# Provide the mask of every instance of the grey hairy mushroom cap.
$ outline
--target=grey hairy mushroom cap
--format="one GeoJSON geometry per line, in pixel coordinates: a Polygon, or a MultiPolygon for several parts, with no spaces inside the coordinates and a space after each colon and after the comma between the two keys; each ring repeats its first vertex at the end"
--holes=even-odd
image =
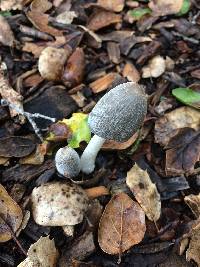
{"type": "Polygon", "coordinates": [[[71,148],[66,146],[67,147],[60,148],[57,152],[55,156],[55,161],[56,167],[58,172],[64,176],[70,178],[75,177],[79,174],[80,170],[80,159],[78,154],[75,150],[71,148]]]}
{"type": "Polygon", "coordinates": [[[147,98],[144,92],[143,87],[135,83],[131,82],[127,82],[119,85],[112,89],[101,98],[93,109],[89,115],[88,121],[91,131],[95,134],[105,139],[118,141],[119,142],[123,142],[127,140],[138,130],[142,123],[147,112],[147,98]]]}

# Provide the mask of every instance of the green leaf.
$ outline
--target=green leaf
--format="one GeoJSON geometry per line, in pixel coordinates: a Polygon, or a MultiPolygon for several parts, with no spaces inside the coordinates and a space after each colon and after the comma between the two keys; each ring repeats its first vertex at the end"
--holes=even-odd
{"type": "Polygon", "coordinates": [[[0,11],[0,15],[5,17],[12,16],[11,12],[7,11],[0,11]]]}
{"type": "Polygon", "coordinates": [[[181,16],[185,14],[189,11],[191,5],[190,0],[183,0],[183,4],[180,11],[176,14],[179,16],[181,16]]]}
{"type": "Polygon", "coordinates": [[[66,119],[62,120],[62,122],[69,126],[69,127],[72,132],[72,137],[68,141],[68,145],[73,148],[78,148],[80,144],[80,142],[84,141],[88,143],[89,142],[91,138],[91,133],[88,124],[87,119],[88,121],[88,115],[81,113],[74,113],[70,119],[66,119]]]}
{"type": "Polygon", "coordinates": [[[189,88],[177,88],[172,90],[172,95],[176,97],[179,101],[187,105],[200,109],[200,93],[193,90],[189,88]]]}
{"type": "Polygon", "coordinates": [[[138,20],[143,17],[143,16],[147,14],[151,14],[151,9],[147,8],[136,8],[133,10],[129,11],[130,15],[132,16],[137,20],[138,20]]]}

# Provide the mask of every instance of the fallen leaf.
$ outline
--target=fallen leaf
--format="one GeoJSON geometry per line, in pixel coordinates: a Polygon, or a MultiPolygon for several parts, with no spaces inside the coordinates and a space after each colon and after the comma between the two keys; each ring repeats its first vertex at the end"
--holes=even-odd
{"type": "Polygon", "coordinates": [[[17,267],[56,267],[57,262],[59,255],[59,254],[55,246],[54,240],[49,239],[49,236],[45,237],[40,237],[40,239],[35,243],[31,245],[29,249],[27,254],[28,256],[24,261],[20,263],[17,267]]]}
{"type": "Polygon", "coordinates": [[[0,9],[3,11],[17,10],[18,8],[18,10],[22,10],[23,6],[23,1],[25,0],[1,0],[0,3],[0,9]]]}
{"type": "Polygon", "coordinates": [[[164,58],[158,55],[158,56],[153,57],[148,63],[148,65],[143,67],[142,70],[142,77],[144,78],[148,78],[152,77],[156,78],[160,76],[165,72],[166,66],[164,58]]]}
{"type": "Polygon", "coordinates": [[[148,5],[151,10],[153,11],[153,15],[156,16],[163,16],[171,14],[177,14],[181,9],[183,4],[183,0],[175,0],[177,1],[171,0],[151,0],[148,5]]]}
{"type": "Polygon", "coordinates": [[[196,218],[197,220],[200,216],[200,194],[196,195],[191,194],[189,195],[184,197],[184,199],[185,203],[189,206],[196,218]]]}
{"type": "Polygon", "coordinates": [[[121,22],[122,18],[121,15],[110,12],[108,11],[100,10],[97,12],[95,12],[90,16],[89,21],[87,27],[88,28],[91,30],[96,31],[100,29],[115,23],[121,22]]]}
{"type": "Polygon", "coordinates": [[[121,60],[120,53],[120,47],[118,43],[112,42],[108,42],[107,45],[107,50],[110,61],[116,64],[119,64],[121,60]]]}
{"type": "MultiPolygon", "coordinates": [[[[1,70],[0,73],[0,94],[2,98],[6,100],[10,103],[17,107],[18,109],[23,111],[23,106],[22,101],[23,97],[18,93],[9,85],[8,81],[4,76],[1,70]]],[[[15,117],[19,113],[14,109],[10,108],[11,117],[15,117]]],[[[20,114],[22,121],[24,121],[24,117],[21,115],[20,114]]]]}
{"type": "Polygon", "coordinates": [[[159,218],[161,213],[161,204],[160,195],[157,190],[156,186],[151,180],[148,173],[147,174],[147,170],[142,170],[136,163],[127,173],[127,175],[126,182],[128,186],[133,193],[136,199],[144,211],[149,220],[156,222],[159,218]]]}
{"type": "Polygon", "coordinates": [[[181,16],[187,14],[189,12],[191,5],[191,4],[190,0],[183,0],[183,2],[182,6],[180,10],[176,15],[181,16]]]}
{"type": "Polygon", "coordinates": [[[9,164],[9,158],[4,157],[0,157],[0,165],[5,165],[9,164]]]}
{"type": "Polygon", "coordinates": [[[55,36],[62,36],[62,32],[59,30],[48,25],[49,19],[49,15],[47,14],[45,14],[36,10],[30,10],[32,11],[28,11],[26,14],[28,18],[31,22],[37,29],[41,31],[49,34],[55,36]]]}
{"type": "Polygon", "coordinates": [[[169,142],[165,148],[167,149],[166,152],[166,164],[165,168],[167,175],[172,175],[191,174],[193,173],[195,164],[200,160],[200,134],[199,130],[197,133],[194,129],[188,128],[182,128],[184,129],[179,129],[177,134],[171,138],[169,142]]]}
{"type": "Polygon", "coordinates": [[[4,17],[0,15],[0,41],[3,45],[8,46],[13,46],[14,40],[14,35],[10,27],[10,26],[7,21],[4,17]]]}
{"type": "Polygon", "coordinates": [[[51,3],[47,0],[33,0],[31,3],[30,8],[31,6],[31,10],[37,11],[43,13],[47,12],[48,10],[52,8],[52,3],[51,3]]]}
{"type": "Polygon", "coordinates": [[[186,252],[186,257],[187,261],[188,261],[192,260],[196,262],[197,266],[200,267],[200,224],[196,225],[198,226],[193,227],[190,240],[189,247],[186,252]]]}
{"type": "Polygon", "coordinates": [[[124,7],[124,2],[126,1],[122,0],[98,0],[97,5],[105,9],[116,12],[120,12],[122,11],[124,7]]]}
{"type": "Polygon", "coordinates": [[[56,21],[59,23],[66,24],[70,24],[74,21],[72,20],[77,17],[76,13],[73,11],[64,11],[64,12],[60,14],[56,17],[56,21]]]}
{"type": "Polygon", "coordinates": [[[58,123],[54,123],[50,125],[48,136],[46,138],[47,141],[57,142],[62,141],[66,141],[69,137],[69,140],[72,134],[72,132],[69,127],[64,123],[61,121],[56,122],[58,123]]]}
{"type": "Polygon", "coordinates": [[[127,194],[123,193],[119,193],[114,195],[105,208],[105,209],[101,218],[98,231],[98,241],[100,246],[103,251],[109,254],[117,254],[121,255],[121,253],[127,250],[134,245],[139,243],[143,238],[146,230],[145,219],[145,215],[143,211],[137,202],[133,201],[127,194]]]}
{"type": "Polygon", "coordinates": [[[12,137],[8,137],[2,138],[0,140],[0,156],[5,157],[24,157],[32,153],[35,148],[35,145],[31,139],[25,137],[17,136],[10,136],[12,137]]]}
{"type": "Polygon", "coordinates": [[[46,153],[46,150],[45,152],[42,144],[38,144],[40,145],[37,145],[36,151],[29,155],[25,157],[20,159],[19,163],[21,164],[25,164],[40,165],[44,162],[44,157],[46,153]]]}
{"type": "Polygon", "coordinates": [[[189,88],[176,88],[172,90],[172,95],[176,97],[179,101],[187,105],[200,109],[200,92],[197,92],[189,88]]]}
{"type": "Polygon", "coordinates": [[[64,247],[64,250],[62,255],[59,261],[59,267],[74,267],[73,262],[73,260],[83,260],[95,251],[95,247],[93,233],[90,231],[86,231],[84,234],[74,240],[75,241],[71,243],[70,246],[64,247]]]}
{"type": "Polygon", "coordinates": [[[155,142],[158,143],[163,146],[167,145],[170,139],[176,134],[177,134],[177,129],[184,128],[186,127],[191,128],[197,131],[200,129],[200,112],[192,108],[188,107],[184,106],[186,107],[181,107],[174,110],[168,113],[167,113],[162,117],[157,120],[155,124],[155,142]]]}
{"type": "Polygon", "coordinates": [[[132,145],[133,145],[133,144],[137,139],[139,134],[137,131],[134,135],[125,142],[119,142],[111,140],[105,140],[107,141],[103,144],[102,149],[105,150],[122,150],[126,149],[132,145]]]}
{"type": "Polygon", "coordinates": [[[37,188],[33,189],[31,197],[33,217],[36,223],[40,225],[49,226],[57,226],[74,225],[80,223],[83,219],[84,214],[88,207],[88,198],[84,190],[80,187],[74,184],[74,185],[67,184],[56,182],[52,182],[44,184],[37,188]]]}
{"type": "Polygon", "coordinates": [[[21,224],[23,217],[22,211],[18,204],[11,198],[3,186],[0,184],[0,232],[0,242],[5,242],[11,239],[12,238],[12,234],[10,230],[11,229],[14,233],[17,231],[21,224]]]}
{"type": "Polygon", "coordinates": [[[89,84],[90,88],[92,89],[93,93],[99,93],[108,89],[108,87],[112,85],[112,83],[120,77],[121,76],[117,73],[113,72],[111,72],[89,84]]]}
{"type": "Polygon", "coordinates": [[[129,80],[127,81],[137,82],[135,83],[139,82],[140,78],[141,78],[140,75],[139,71],[137,69],[132,63],[128,62],[127,62],[124,67],[123,72],[123,77],[125,77],[129,80]]]}
{"type": "Polygon", "coordinates": [[[68,145],[73,148],[78,148],[80,144],[80,142],[84,141],[88,143],[90,141],[91,137],[91,132],[87,122],[88,118],[88,116],[87,114],[79,113],[73,113],[71,118],[69,119],[63,119],[61,122],[65,124],[69,127],[72,134],[71,135],[68,140],[68,145]]]}
{"type": "Polygon", "coordinates": [[[74,87],[78,85],[82,82],[85,70],[85,55],[83,49],[78,47],[72,54],[67,61],[67,63],[64,69],[62,77],[62,80],[65,85],[66,86],[72,88],[70,87],[74,87]]]}
{"type": "Polygon", "coordinates": [[[137,7],[139,8],[136,8],[132,10],[128,11],[128,16],[131,16],[133,19],[134,20],[130,22],[133,22],[141,19],[144,15],[151,14],[152,10],[151,12],[151,9],[147,8],[143,8],[137,7]]]}

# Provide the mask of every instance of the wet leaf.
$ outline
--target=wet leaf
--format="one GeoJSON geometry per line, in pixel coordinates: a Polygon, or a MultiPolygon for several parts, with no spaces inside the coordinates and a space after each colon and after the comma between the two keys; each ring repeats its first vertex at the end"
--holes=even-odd
{"type": "Polygon", "coordinates": [[[129,11],[129,14],[136,20],[137,20],[141,19],[144,15],[151,14],[151,9],[149,8],[136,8],[133,10],[129,11]]]}
{"type": "Polygon", "coordinates": [[[7,157],[24,157],[32,153],[35,148],[35,145],[31,139],[25,137],[17,136],[14,136],[10,137],[0,138],[0,156],[7,157]]]}
{"type": "Polygon", "coordinates": [[[84,141],[88,143],[90,141],[91,137],[91,133],[87,122],[88,116],[88,115],[81,113],[73,113],[72,117],[69,119],[65,119],[61,121],[61,122],[66,124],[70,129],[72,133],[72,135],[70,139],[68,141],[68,145],[73,148],[78,148],[80,144],[80,142],[84,141]]]}
{"type": "Polygon", "coordinates": [[[128,186],[133,193],[136,199],[144,211],[149,220],[156,222],[159,218],[161,213],[161,204],[160,195],[157,190],[156,186],[151,180],[146,170],[145,171],[140,168],[136,163],[130,170],[127,174],[126,182],[128,186]]]}
{"type": "Polygon", "coordinates": [[[165,148],[167,149],[166,154],[166,166],[165,168],[167,175],[172,175],[191,174],[193,173],[195,165],[200,159],[200,132],[190,128],[185,128],[178,130],[177,134],[171,138],[166,147],[165,148]]]}
{"type": "Polygon", "coordinates": [[[190,194],[192,195],[185,196],[184,200],[186,203],[190,208],[196,217],[198,219],[200,216],[200,194],[196,195],[190,194]]]}
{"type": "Polygon", "coordinates": [[[20,263],[17,267],[31,267],[35,266],[40,267],[56,267],[56,265],[58,258],[59,254],[55,246],[54,240],[49,239],[49,236],[45,237],[40,237],[40,239],[35,243],[31,245],[29,249],[27,254],[28,256],[24,261],[20,263]]]}
{"type": "Polygon", "coordinates": [[[172,95],[176,97],[179,101],[187,105],[200,109],[200,93],[189,88],[183,88],[179,87],[181,88],[176,88],[172,90],[172,95]]]}
{"type": "Polygon", "coordinates": [[[88,207],[88,198],[84,190],[80,187],[74,184],[74,185],[56,182],[53,182],[44,184],[39,187],[33,189],[31,197],[33,217],[36,223],[40,225],[49,226],[56,226],[75,225],[82,222],[84,214],[88,207]]]}
{"type": "Polygon", "coordinates": [[[186,107],[181,107],[174,110],[168,113],[167,113],[156,121],[155,126],[155,141],[161,145],[163,146],[167,145],[170,139],[176,134],[177,134],[177,129],[188,127],[193,129],[195,130],[199,130],[200,128],[200,112],[192,108],[185,106],[186,107]]]}
{"type": "Polygon", "coordinates": [[[181,16],[187,13],[188,13],[189,9],[190,11],[191,4],[190,0],[183,0],[183,3],[181,9],[177,14],[179,16],[181,16]]]}
{"type": "Polygon", "coordinates": [[[143,238],[146,230],[145,219],[145,215],[143,211],[137,202],[133,201],[127,194],[123,193],[118,194],[114,195],[107,205],[101,218],[99,226],[98,235],[98,241],[100,246],[103,251],[109,254],[117,254],[121,255],[121,253],[127,250],[134,245],[139,243],[143,238]]]}
{"type": "Polygon", "coordinates": [[[0,16],[0,43],[1,43],[6,46],[13,46],[14,40],[14,35],[6,19],[1,15],[0,16]]]}
{"type": "Polygon", "coordinates": [[[5,242],[11,239],[12,235],[10,229],[15,233],[21,225],[23,217],[22,211],[18,204],[11,198],[3,186],[0,183],[0,242],[5,242]]]}

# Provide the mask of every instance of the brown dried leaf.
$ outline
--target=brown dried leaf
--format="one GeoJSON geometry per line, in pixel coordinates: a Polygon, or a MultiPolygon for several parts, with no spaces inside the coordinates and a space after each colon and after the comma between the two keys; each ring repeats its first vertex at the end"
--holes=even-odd
{"type": "Polygon", "coordinates": [[[89,21],[87,27],[91,30],[96,31],[100,29],[115,23],[121,22],[122,18],[121,15],[113,13],[108,11],[101,10],[97,12],[94,12],[89,19],[89,21]]]}
{"type": "Polygon", "coordinates": [[[193,129],[195,130],[199,130],[200,128],[200,112],[192,108],[185,106],[176,109],[166,114],[162,117],[157,120],[155,124],[155,142],[156,142],[163,146],[167,145],[170,139],[177,133],[177,129],[188,127],[193,129]]]}
{"type": "Polygon", "coordinates": [[[138,134],[140,133],[136,132],[132,137],[125,142],[120,143],[120,142],[115,141],[111,140],[108,140],[103,144],[102,149],[107,150],[122,150],[126,149],[132,145],[136,140],[138,138],[138,134]]]}
{"type": "MultiPolygon", "coordinates": [[[[22,99],[23,99],[21,95],[14,90],[9,84],[7,80],[4,76],[2,72],[0,70],[0,94],[2,98],[6,100],[10,103],[17,107],[19,109],[23,111],[22,99]]],[[[14,117],[19,114],[18,113],[17,111],[11,108],[10,109],[11,117],[14,117]]],[[[22,118],[22,115],[21,116],[22,118]]]]}
{"type": "Polygon", "coordinates": [[[53,239],[51,240],[50,241],[49,236],[45,237],[40,237],[40,239],[35,243],[31,245],[28,251],[28,257],[22,262],[17,266],[20,267],[48,267],[56,267],[56,265],[58,258],[59,254],[55,246],[54,240],[53,239]]]}
{"type": "Polygon", "coordinates": [[[140,78],[141,78],[140,75],[139,71],[136,68],[132,63],[128,62],[127,62],[124,67],[123,72],[123,77],[125,77],[129,80],[127,81],[137,82],[135,83],[139,82],[140,78]]]}
{"type": "Polygon", "coordinates": [[[24,157],[32,153],[35,148],[35,145],[31,139],[25,137],[17,136],[10,136],[12,137],[8,137],[2,138],[0,140],[0,156],[7,157],[24,157]]]}
{"type": "Polygon", "coordinates": [[[83,49],[78,47],[72,54],[69,58],[65,67],[63,73],[62,79],[64,83],[67,87],[74,87],[78,85],[82,82],[84,74],[85,68],[85,55],[83,49]]]}
{"type": "Polygon", "coordinates": [[[192,174],[194,171],[194,164],[200,160],[200,134],[199,130],[197,133],[194,129],[188,128],[184,128],[182,129],[177,130],[178,133],[173,137],[170,140],[166,147],[167,148],[166,155],[166,165],[165,169],[167,175],[173,175],[192,174]]]}
{"type": "Polygon", "coordinates": [[[177,1],[171,0],[151,0],[148,5],[151,10],[153,11],[153,15],[156,16],[163,16],[171,14],[177,14],[180,10],[181,9],[183,4],[183,0],[175,0],[177,1]]]}
{"type": "Polygon", "coordinates": [[[3,11],[18,10],[16,9],[21,10],[22,10],[23,6],[23,4],[24,0],[1,0],[0,3],[0,9],[3,11]]]}
{"type": "Polygon", "coordinates": [[[76,13],[73,11],[65,11],[63,12],[56,17],[56,21],[59,23],[66,24],[71,24],[73,20],[73,19],[77,17],[76,13]]]}
{"type": "Polygon", "coordinates": [[[154,221],[154,222],[158,220],[160,216],[161,212],[161,204],[160,195],[157,190],[156,186],[151,180],[147,172],[139,168],[137,164],[135,164],[130,170],[127,174],[126,182],[128,186],[133,193],[136,199],[139,203],[144,211],[149,220],[154,221]]]}
{"type": "Polygon", "coordinates": [[[8,23],[6,19],[2,16],[0,14],[0,42],[4,45],[9,46],[13,46],[14,40],[14,36],[9,24],[8,23]]]}
{"type": "Polygon", "coordinates": [[[93,93],[98,93],[108,89],[109,85],[110,87],[112,83],[120,77],[121,76],[117,73],[113,72],[111,72],[89,84],[90,88],[92,89],[93,93]]]}
{"type": "Polygon", "coordinates": [[[9,228],[15,233],[20,226],[22,221],[23,217],[22,211],[18,204],[11,198],[3,186],[0,183],[0,242],[5,242],[11,239],[12,235],[9,228]]]}
{"type": "Polygon", "coordinates": [[[188,261],[193,260],[195,261],[198,267],[200,267],[200,222],[197,226],[193,227],[191,235],[190,244],[189,242],[189,247],[186,252],[186,258],[188,261]]]}
{"type": "Polygon", "coordinates": [[[37,147],[36,151],[31,154],[28,156],[20,159],[19,163],[21,164],[25,164],[40,165],[44,162],[44,157],[46,153],[42,144],[39,144],[37,147]]]}
{"type": "Polygon", "coordinates": [[[109,254],[117,254],[121,255],[121,253],[127,250],[134,245],[139,243],[143,238],[146,230],[145,219],[145,215],[143,211],[137,202],[133,201],[127,194],[123,193],[118,194],[114,195],[107,205],[101,218],[99,226],[98,235],[98,241],[100,246],[103,251],[109,254]]]}
{"type": "Polygon", "coordinates": [[[192,195],[185,196],[184,200],[186,203],[190,208],[196,217],[198,219],[200,216],[200,194],[196,195],[190,194],[192,195]]]}
{"type": "Polygon", "coordinates": [[[108,42],[107,44],[107,48],[108,54],[110,61],[116,64],[120,64],[119,63],[121,59],[120,54],[120,48],[118,43],[112,42],[108,42]]]}
{"type": "Polygon", "coordinates": [[[46,13],[45,12],[52,8],[52,3],[51,3],[47,0],[34,0],[33,2],[32,0],[31,6],[31,10],[37,11],[42,13],[46,13]]]}
{"type": "Polygon", "coordinates": [[[31,10],[33,11],[28,11],[26,14],[28,18],[35,27],[39,30],[43,32],[45,32],[51,35],[56,36],[62,36],[62,32],[48,25],[49,19],[49,15],[43,13],[36,10],[31,10]]]}
{"type": "Polygon", "coordinates": [[[116,12],[120,12],[122,11],[124,7],[124,2],[126,1],[122,0],[98,0],[97,5],[105,9],[116,12]]]}

